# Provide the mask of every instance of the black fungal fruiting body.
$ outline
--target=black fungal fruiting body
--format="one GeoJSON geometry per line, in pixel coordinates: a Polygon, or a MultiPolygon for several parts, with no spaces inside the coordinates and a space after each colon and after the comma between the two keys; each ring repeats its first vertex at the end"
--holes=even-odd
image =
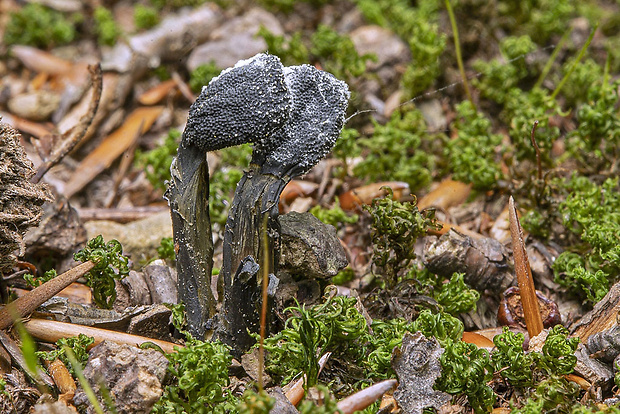
{"type": "Polygon", "coordinates": [[[195,194],[208,195],[208,185],[205,152],[247,142],[255,143],[251,163],[237,187],[224,234],[223,263],[220,275],[224,292],[223,305],[216,336],[231,346],[236,354],[248,349],[254,343],[246,330],[257,331],[260,303],[259,270],[263,263],[263,252],[269,252],[268,274],[274,275],[276,267],[279,242],[278,202],[281,191],[292,178],[305,173],[332,149],[343,125],[349,96],[347,84],[309,65],[284,68],[276,56],[260,54],[224,71],[207,85],[192,106],[177,158],[172,168],[173,178],[167,194],[172,211],[175,242],[178,248],[179,296],[187,304],[189,331],[203,337],[208,319],[214,315],[202,292],[209,288],[212,252],[211,230],[203,227],[207,221],[193,220],[194,216],[209,217],[203,199],[193,202],[206,212],[198,212],[198,207],[192,208],[187,204],[195,194]],[[202,265],[202,276],[195,260],[207,257],[208,266],[202,265]],[[263,246],[262,227],[266,221],[268,246],[263,246]]]}

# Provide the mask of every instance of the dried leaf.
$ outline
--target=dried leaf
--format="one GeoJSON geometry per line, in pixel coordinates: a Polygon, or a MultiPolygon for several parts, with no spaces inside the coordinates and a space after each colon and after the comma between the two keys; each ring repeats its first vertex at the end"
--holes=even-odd
{"type": "Polygon", "coordinates": [[[65,190],[66,197],[69,198],[74,194],[79,191],[101,172],[110,166],[115,159],[128,149],[136,138],[141,134],[147,131],[164,109],[161,105],[154,107],[146,107],[138,108],[129,115],[122,126],[103,140],[103,142],[80,163],[76,169],[71,179],[67,184],[65,190]]]}
{"type": "Polygon", "coordinates": [[[460,205],[468,198],[471,192],[472,185],[449,179],[444,179],[438,186],[423,197],[418,202],[418,209],[424,209],[428,207],[435,207],[445,210],[451,207],[460,205]]]}
{"type": "Polygon", "coordinates": [[[341,208],[351,211],[358,209],[363,205],[367,205],[371,203],[373,199],[386,196],[388,192],[381,187],[390,187],[393,192],[394,200],[400,200],[403,195],[409,195],[409,186],[406,182],[390,181],[387,182],[382,182],[374,183],[353,189],[346,192],[339,197],[341,208]]]}

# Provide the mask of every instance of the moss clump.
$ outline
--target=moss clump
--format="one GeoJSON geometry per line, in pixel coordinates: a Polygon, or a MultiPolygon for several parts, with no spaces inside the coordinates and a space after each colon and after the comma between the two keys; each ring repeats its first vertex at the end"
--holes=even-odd
{"type": "Polygon", "coordinates": [[[476,110],[470,101],[464,101],[457,105],[457,113],[459,117],[454,126],[457,131],[457,136],[448,142],[445,148],[448,164],[455,180],[473,184],[474,189],[485,190],[494,188],[503,175],[497,161],[502,139],[501,135],[491,133],[491,122],[476,110]]]}
{"type": "Polygon", "coordinates": [[[219,75],[222,70],[215,63],[211,62],[199,66],[191,72],[189,84],[191,89],[194,93],[199,93],[202,89],[202,87],[207,85],[211,79],[219,75]]]}
{"type": "Polygon", "coordinates": [[[427,127],[421,112],[413,107],[409,106],[395,111],[388,123],[383,125],[373,120],[375,129],[371,137],[357,139],[357,144],[364,156],[363,160],[354,167],[353,171],[356,176],[372,181],[394,180],[407,182],[412,190],[423,188],[431,182],[432,178],[431,172],[435,164],[435,157],[422,149],[424,141],[428,139],[427,127]]]}
{"type": "Polygon", "coordinates": [[[176,155],[181,133],[175,129],[171,129],[166,136],[162,145],[148,152],[138,152],[135,159],[135,165],[139,168],[144,169],[147,178],[154,188],[166,190],[166,181],[171,180],[170,169],[173,157],[176,155]]]}
{"type": "Polygon", "coordinates": [[[75,39],[76,35],[76,30],[75,25],[79,22],[79,17],[76,13],[69,18],[67,18],[61,13],[37,3],[29,3],[20,10],[11,14],[5,30],[4,39],[7,45],[18,44],[29,45],[44,48],[48,48],[69,43],[75,39]]]}
{"type": "Polygon", "coordinates": [[[120,28],[114,19],[112,12],[103,6],[100,6],[95,9],[93,17],[95,21],[95,29],[97,36],[98,42],[100,45],[113,46],[121,34],[121,30],[120,28]]]}
{"type": "Polygon", "coordinates": [[[159,15],[157,9],[139,4],[137,4],[134,9],[134,23],[137,29],[149,29],[155,26],[159,23],[159,15]]]}

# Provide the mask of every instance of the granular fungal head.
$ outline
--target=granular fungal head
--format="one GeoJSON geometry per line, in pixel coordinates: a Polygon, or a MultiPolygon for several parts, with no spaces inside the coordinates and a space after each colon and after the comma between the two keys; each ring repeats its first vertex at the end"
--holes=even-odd
{"type": "Polygon", "coordinates": [[[290,95],[284,79],[283,67],[278,57],[266,54],[258,54],[252,58],[239,62],[232,68],[225,70],[204,87],[200,95],[191,107],[183,139],[183,145],[194,145],[205,152],[265,139],[283,126],[287,119],[290,105],[290,95]]]}

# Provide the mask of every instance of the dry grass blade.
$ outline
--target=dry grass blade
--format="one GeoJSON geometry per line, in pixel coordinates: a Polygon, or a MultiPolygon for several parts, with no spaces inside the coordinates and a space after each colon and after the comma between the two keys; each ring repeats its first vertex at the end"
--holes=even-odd
{"type": "Polygon", "coordinates": [[[5,329],[12,325],[15,319],[24,317],[33,312],[36,308],[49,299],[90,271],[96,265],[92,261],[88,261],[79,265],[39,286],[21,297],[10,303],[0,310],[0,329],[5,329]]]}
{"type": "Polygon", "coordinates": [[[509,203],[509,215],[513,249],[513,253],[515,268],[526,325],[529,336],[532,338],[540,333],[543,329],[543,323],[537,298],[531,271],[523,239],[523,232],[517,215],[517,211],[514,203],[514,199],[510,196],[509,203]]]}

